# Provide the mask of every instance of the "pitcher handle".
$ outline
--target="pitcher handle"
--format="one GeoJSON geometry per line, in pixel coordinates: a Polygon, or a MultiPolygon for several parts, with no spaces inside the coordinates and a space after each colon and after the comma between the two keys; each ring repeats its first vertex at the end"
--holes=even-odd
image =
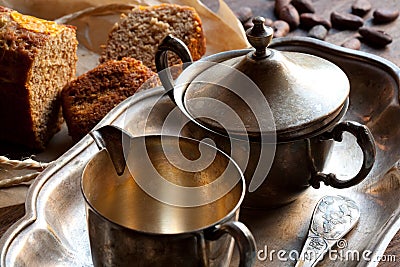
{"type": "Polygon", "coordinates": [[[343,132],[348,132],[356,137],[357,143],[361,149],[363,153],[363,162],[361,168],[357,174],[352,178],[348,180],[341,180],[337,179],[335,174],[331,173],[330,174],[326,174],[319,172],[313,174],[310,180],[310,184],[315,188],[319,188],[322,180],[325,184],[339,189],[346,188],[350,187],[359,183],[364,180],[369,173],[372,168],[375,161],[376,151],[374,139],[369,129],[365,126],[359,123],[352,121],[346,121],[338,124],[330,131],[322,134],[322,140],[327,140],[332,139],[338,142],[342,142],[342,136],[343,132]]]}
{"type": "Polygon", "coordinates": [[[182,65],[184,70],[189,64],[193,62],[190,52],[187,46],[181,40],[170,35],[167,35],[163,40],[158,47],[158,49],[155,55],[155,62],[158,74],[162,84],[168,95],[175,104],[174,93],[173,94],[174,89],[174,84],[170,69],[169,69],[167,53],[169,51],[171,51],[178,55],[178,56],[184,64],[182,65]]]}
{"type": "Polygon", "coordinates": [[[210,232],[205,236],[209,240],[215,240],[219,239],[222,235],[227,234],[231,235],[234,239],[238,247],[240,256],[240,260],[239,267],[249,267],[254,265],[256,258],[256,245],[255,240],[252,234],[248,228],[242,223],[238,221],[230,221],[217,226],[210,232]]]}

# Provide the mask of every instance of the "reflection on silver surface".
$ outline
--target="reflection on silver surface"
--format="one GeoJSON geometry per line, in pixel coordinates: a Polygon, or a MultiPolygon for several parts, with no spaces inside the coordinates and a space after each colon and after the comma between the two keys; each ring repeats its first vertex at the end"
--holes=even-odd
{"type": "MultiPolygon", "coordinates": [[[[132,151],[140,150],[141,145],[147,147],[137,157],[126,160],[136,161],[141,164],[130,170],[126,169],[122,176],[117,176],[106,151],[102,150],[91,160],[84,170],[82,188],[88,202],[92,209],[109,220],[123,227],[141,232],[157,234],[178,234],[186,232],[193,232],[215,224],[226,217],[230,217],[239,206],[244,194],[244,184],[241,171],[234,165],[230,164],[230,159],[226,155],[210,146],[203,146],[202,153],[209,154],[214,153],[214,158],[207,168],[197,171],[185,171],[171,164],[167,157],[165,152],[168,147],[175,146],[179,139],[179,147],[184,155],[193,159],[199,157],[198,143],[190,139],[167,137],[154,136],[132,138],[131,143],[132,151]],[[149,184],[153,184],[159,179],[164,179],[172,184],[196,194],[195,189],[201,191],[202,205],[184,206],[172,205],[159,199],[143,190],[143,184],[139,184],[137,175],[143,177],[149,184]],[[211,202],[207,201],[214,192],[214,188],[206,186],[216,181],[222,174],[234,178],[235,183],[232,188],[223,188],[223,186],[213,185],[225,192],[222,197],[211,202]],[[138,157],[148,157],[152,164],[145,165],[138,157]],[[151,171],[149,169],[155,170],[156,175],[151,171]]],[[[165,194],[164,198],[180,198],[187,199],[189,195],[185,192],[180,194],[162,187],[158,189],[160,194],[165,194]]]]}
{"type": "MultiPolygon", "coordinates": [[[[97,266],[133,266],[214,266],[219,267],[227,265],[231,259],[233,248],[233,237],[241,253],[241,260],[249,265],[256,260],[254,238],[246,227],[238,221],[240,205],[245,193],[245,182],[242,174],[236,165],[230,168],[232,161],[227,155],[211,146],[207,146],[192,139],[177,137],[153,135],[130,138],[131,150],[137,151],[142,144],[147,147],[147,152],[139,153],[137,159],[149,156],[154,166],[139,166],[145,170],[156,168],[160,175],[143,175],[149,184],[160,178],[188,189],[210,184],[218,179],[218,175],[227,171],[228,175],[239,178],[234,188],[216,201],[198,206],[185,207],[169,205],[156,199],[143,190],[137,182],[137,175],[126,168],[121,175],[117,175],[110,152],[113,146],[105,146],[90,160],[83,171],[82,182],[82,190],[86,203],[86,214],[93,264],[97,266]],[[193,159],[200,156],[199,146],[203,153],[215,153],[215,158],[206,168],[192,172],[181,170],[166,160],[166,150],[179,145],[183,154],[193,159]]],[[[178,198],[184,196],[170,192],[163,187],[159,188],[165,195],[172,194],[178,198]]],[[[121,131],[115,131],[117,138],[108,138],[111,144],[121,136],[121,131]]],[[[204,196],[215,193],[211,190],[203,190],[204,196]]],[[[98,130],[110,129],[112,126],[107,125],[98,130]]],[[[101,141],[107,142],[107,136],[103,135],[101,141]]]]}
{"type": "MultiPolygon", "coordinates": [[[[246,209],[241,210],[240,220],[246,224],[255,236],[259,252],[268,252],[267,257],[260,257],[255,266],[294,266],[295,260],[280,261],[275,254],[269,257],[272,250],[296,251],[300,252],[309,227],[310,215],[319,199],[325,195],[341,195],[349,197],[359,205],[361,214],[360,221],[346,237],[348,250],[369,250],[373,252],[372,257],[382,255],[387,245],[400,226],[399,214],[400,192],[400,176],[397,167],[393,167],[400,157],[400,143],[399,68],[387,61],[372,55],[344,49],[315,40],[296,38],[276,39],[272,46],[276,49],[306,52],[331,60],[344,70],[350,79],[351,86],[349,110],[344,119],[359,121],[367,125],[373,134],[377,144],[377,161],[368,177],[360,184],[349,189],[340,190],[324,187],[320,189],[307,189],[306,193],[294,202],[284,207],[266,212],[246,209]]],[[[64,155],[54,164],[45,170],[31,188],[27,202],[27,215],[10,229],[0,240],[1,253],[0,266],[23,266],[33,262],[39,266],[91,266],[91,260],[86,225],[84,202],[79,190],[79,181],[84,165],[98,151],[90,136],[85,138],[64,155]]],[[[124,112],[131,107],[131,123],[127,128],[132,134],[139,135],[145,133],[156,133],[169,111],[174,108],[174,104],[166,97],[161,98],[156,110],[147,121],[147,127],[143,128],[145,111],[163,94],[163,89],[159,88],[139,93],[113,110],[100,124],[124,125],[124,112]]],[[[318,266],[376,266],[378,262],[364,260],[354,261],[332,261],[325,259],[318,266]]],[[[346,159],[351,167],[354,156],[353,149],[350,145],[348,150],[340,150],[332,155],[327,167],[334,166],[337,158],[346,159]]],[[[232,266],[238,263],[235,255],[232,266]]]]}

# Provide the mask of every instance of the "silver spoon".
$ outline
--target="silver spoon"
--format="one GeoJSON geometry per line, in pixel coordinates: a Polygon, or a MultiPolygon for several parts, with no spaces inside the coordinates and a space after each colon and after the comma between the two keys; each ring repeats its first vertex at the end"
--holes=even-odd
{"type": "Polygon", "coordinates": [[[359,208],[353,200],[342,196],[324,196],[317,204],[313,214],[311,223],[307,238],[295,267],[312,267],[316,265],[330,249],[333,246],[355,226],[359,220],[360,214],[359,208]]]}

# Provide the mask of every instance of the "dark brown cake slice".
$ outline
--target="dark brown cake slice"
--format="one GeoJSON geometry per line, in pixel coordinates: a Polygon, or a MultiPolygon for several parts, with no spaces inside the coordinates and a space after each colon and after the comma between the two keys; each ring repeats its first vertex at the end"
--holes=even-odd
{"type": "MultiPolygon", "coordinates": [[[[124,100],[135,93],[146,81],[156,74],[147,67],[143,65],[141,61],[131,58],[124,58],[121,60],[111,60],[101,64],[92,70],[80,76],[71,82],[63,89],[62,96],[62,102],[63,114],[68,127],[68,130],[74,141],[78,141],[98,124],[103,117],[117,105],[124,100]]],[[[159,80],[154,79],[154,84],[159,80]]]]}

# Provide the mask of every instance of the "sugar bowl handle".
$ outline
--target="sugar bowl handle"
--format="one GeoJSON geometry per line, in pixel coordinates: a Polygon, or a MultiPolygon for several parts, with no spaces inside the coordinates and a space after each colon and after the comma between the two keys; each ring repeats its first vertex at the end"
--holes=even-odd
{"type": "Polygon", "coordinates": [[[250,267],[254,265],[256,258],[256,245],[255,240],[252,234],[248,228],[242,223],[238,221],[229,221],[216,226],[209,232],[205,233],[205,238],[209,240],[215,240],[219,239],[222,235],[227,234],[231,235],[234,239],[237,246],[238,246],[240,257],[239,267],[250,267]]]}
{"type": "Polygon", "coordinates": [[[376,151],[374,139],[369,129],[365,126],[359,123],[352,121],[347,121],[337,124],[331,131],[323,133],[321,137],[322,140],[327,140],[332,139],[336,141],[341,142],[343,133],[348,132],[356,137],[357,142],[361,149],[363,154],[363,162],[361,168],[357,174],[352,178],[348,180],[341,180],[337,179],[336,175],[332,173],[326,174],[319,172],[314,173],[310,180],[310,184],[315,188],[319,188],[321,181],[330,186],[341,189],[350,187],[359,183],[364,180],[369,173],[372,168],[375,161],[376,151]]]}
{"type": "Polygon", "coordinates": [[[158,74],[164,88],[169,96],[173,102],[175,102],[174,95],[173,90],[174,92],[174,84],[171,72],[169,69],[167,53],[169,51],[173,52],[178,55],[178,57],[182,60],[183,64],[183,69],[185,69],[189,64],[193,62],[190,52],[187,46],[181,40],[170,35],[166,36],[158,47],[158,49],[155,55],[155,62],[158,74]]]}

